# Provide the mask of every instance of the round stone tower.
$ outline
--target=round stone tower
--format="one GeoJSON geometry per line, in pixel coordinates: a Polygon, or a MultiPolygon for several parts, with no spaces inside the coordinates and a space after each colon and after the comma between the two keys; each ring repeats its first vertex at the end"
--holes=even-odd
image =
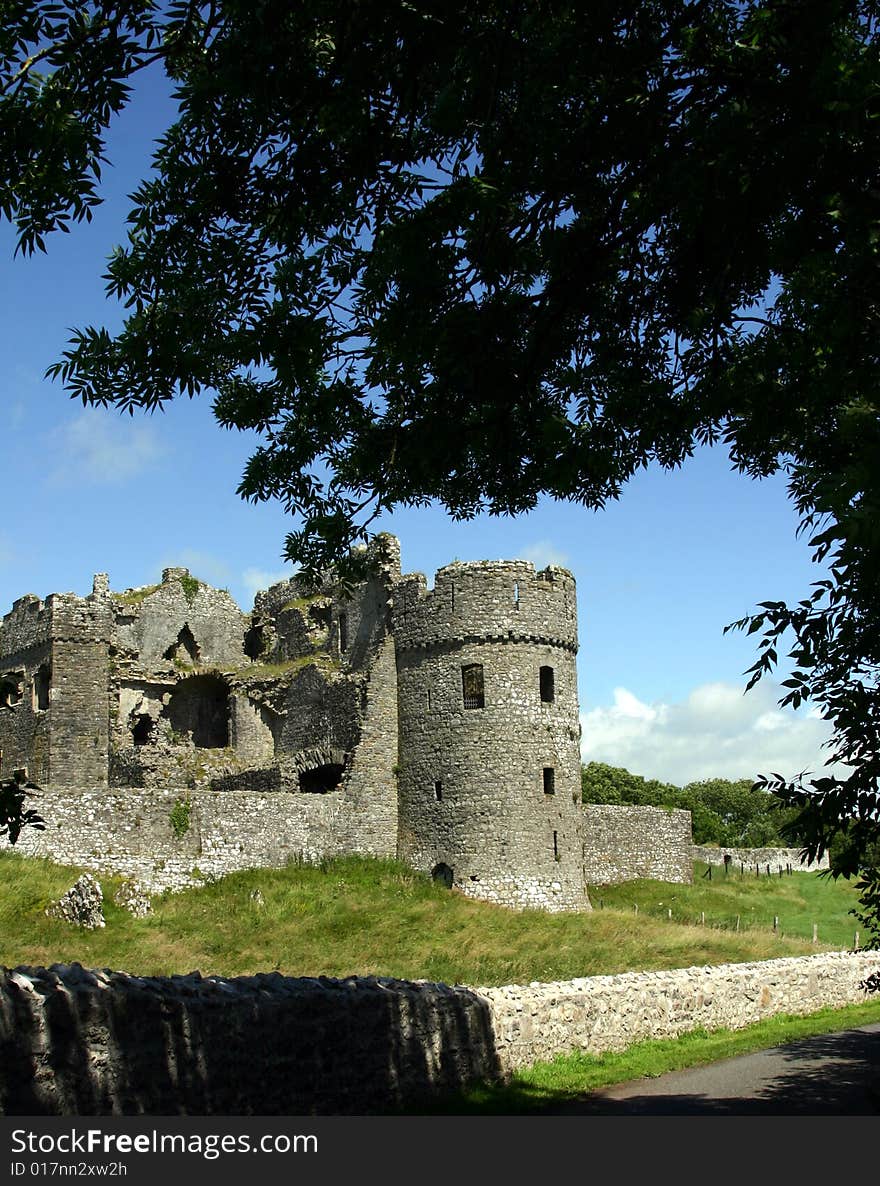
{"type": "Polygon", "coordinates": [[[533,565],[523,560],[451,564],[438,571],[432,592],[421,575],[406,577],[394,588],[392,614],[397,661],[399,718],[398,849],[400,858],[472,896],[512,906],[558,911],[590,909],[584,885],[578,707],[576,683],[577,620],[574,577],[558,566],[536,573],[533,565]]]}

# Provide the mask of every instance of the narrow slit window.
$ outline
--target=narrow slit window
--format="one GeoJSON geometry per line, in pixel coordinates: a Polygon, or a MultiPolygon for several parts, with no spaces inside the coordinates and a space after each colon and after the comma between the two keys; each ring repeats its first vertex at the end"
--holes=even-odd
{"type": "Polygon", "coordinates": [[[348,648],[349,639],[348,636],[348,618],[346,613],[340,613],[339,618],[339,645],[340,653],[345,653],[348,648]]]}
{"type": "Polygon", "coordinates": [[[520,601],[520,591],[518,582],[514,582],[513,591],[513,600],[514,608],[518,610],[520,601]]]}
{"type": "Polygon", "coordinates": [[[434,780],[434,794],[436,802],[442,801],[443,793],[442,780],[434,780]]]}
{"type": "Polygon", "coordinates": [[[48,711],[50,701],[51,673],[50,668],[45,664],[40,666],[33,679],[33,708],[38,711],[48,711]]]}
{"type": "Polygon", "coordinates": [[[554,669],[550,666],[541,666],[539,674],[540,698],[543,703],[552,703],[555,698],[555,688],[554,669]]]}
{"type": "Polygon", "coordinates": [[[555,769],[551,767],[543,767],[543,789],[545,795],[553,795],[555,792],[555,769]]]}
{"type": "Polygon", "coordinates": [[[554,829],[553,834],[553,847],[554,859],[558,861],[559,860],[558,839],[558,833],[554,829]]]}
{"type": "Polygon", "coordinates": [[[432,695],[430,686],[427,686],[425,694],[425,703],[426,709],[430,711],[432,708],[432,695]]]}
{"type": "Polygon", "coordinates": [[[485,704],[484,693],[484,681],[483,666],[479,664],[472,664],[462,667],[463,704],[465,709],[483,709],[485,704]]]}

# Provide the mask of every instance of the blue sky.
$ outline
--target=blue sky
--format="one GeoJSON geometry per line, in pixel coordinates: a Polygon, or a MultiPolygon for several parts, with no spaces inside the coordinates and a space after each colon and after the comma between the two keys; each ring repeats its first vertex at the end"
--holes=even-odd
{"type": "MultiPolygon", "coordinates": [[[[754,482],[733,473],[724,452],[704,449],[680,472],[647,471],[628,484],[620,501],[597,513],[547,500],[526,517],[455,524],[438,508],[400,511],[377,525],[401,537],[404,569],[429,575],[448,561],[520,557],[570,567],[578,581],[581,648],[578,661],[584,756],[677,782],[709,776],[748,777],[774,769],[789,775],[821,765],[827,726],[807,710],[778,712],[775,686],[766,683],[743,697],[743,672],[753,659],[752,641],[721,629],[765,599],[798,599],[816,576],[805,540],[795,538],[796,519],[781,478],[754,482]]],[[[255,591],[291,572],[279,559],[290,522],[278,506],[245,504],[234,492],[257,438],[219,428],[206,399],[174,402],[165,413],[127,417],[113,411],[83,407],[41,376],[66,346],[69,328],[90,323],[119,326],[120,309],[105,300],[102,273],[110,248],[124,240],[125,198],[147,168],[152,138],[171,118],[173,108],[159,86],[147,84],[113,130],[103,192],[107,199],[91,224],[48,239],[48,255],[13,259],[14,239],[8,227],[0,226],[6,280],[0,294],[0,345],[5,364],[0,382],[0,439],[3,443],[5,512],[0,519],[0,613],[24,592],[90,591],[93,572],[108,571],[114,590],[154,582],[168,564],[185,564],[202,579],[227,588],[249,610],[255,591]]]]}

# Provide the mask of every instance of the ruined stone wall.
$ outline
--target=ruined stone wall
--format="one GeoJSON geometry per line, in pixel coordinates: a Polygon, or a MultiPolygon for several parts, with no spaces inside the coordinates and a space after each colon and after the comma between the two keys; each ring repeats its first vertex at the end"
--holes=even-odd
{"type": "Polygon", "coordinates": [[[803,1014],[865,1000],[861,982],[878,968],[878,953],[835,953],[762,962],[594,977],[564,982],[473,989],[377,978],[286,978],[276,973],[230,979],[189,975],[161,979],[88,971],[75,964],[0,971],[0,1111],[7,1115],[96,1114],[284,1115],[366,1113],[416,1105],[425,1097],[503,1075],[567,1052],[618,1050],[640,1040],[673,1037],[697,1028],[741,1027],[780,1013],[803,1014]]]}
{"type": "Polygon", "coordinates": [[[400,738],[398,850],[400,857],[422,871],[446,874],[464,893],[507,905],[558,910],[588,908],[582,873],[579,734],[575,667],[576,609],[573,577],[562,568],[539,574],[526,561],[450,565],[438,571],[434,591],[426,592],[423,578],[404,579],[393,593],[393,628],[397,651],[400,738]],[[482,667],[483,706],[467,707],[465,668],[482,667]],[[552,669],[553,695],[549,702],[541,699],[541,667],[552,669]]]}
{"type": "Polygon", "coordinates": [[[374,654],[363,687],[364,699],[358,746],[354,749],[344,783],[346,810],[340,821],[340,833],[351,850],[377,856],[395,856],[397,851],[397,773],[398,751],[397,676],[393,638],[386,635],[374,654]]]}
{"type": "MultiPolygon", "coordinates": [[[[24,831],[14,851],[102,872],[106,871],[138,879],[152,890],[178,889],[243,868],[280,867],[291,861],[317,862],[328,857],[369,852],[388,855],[393,846],[394,832],[386,834],[389,810],[388,800],[364,794],[351,799],[342,790],[321,795],[286,791],[221,790],[174,788],[129,788],[96,789],[68,787],[41,791],[32,802],[46,820],[46,832],[24,831]],[[187,830],[181,835],[176,834],[171,821],[172,811],[177,803],[189,803],[187,830]]],[[[6,838],[0,838],[0,848],[9,847],[6,838]]]]}
{"type": "Polygon", "coordinates": [[[761,848],[736,848],[693,845],[692,859],[715,865],[724,865],[724,855],[730,855],[732,868],[739,871],[741,864],[746,871],[754,872],[756,863],[761,874],[765,874],[769,868],[770,873],[786,872],[790,865],[794,871],[816,871],[829,868],[829,857],[827,853],[813,862],[803,861],[799,849],[765,847],[761,848]]]}
{"type": "MultiPolygon", "coordinates": [[[[227,591],[213,588],[191,577],[186,568],[169,568],[164,570],[162,583],[140,600],[132,600],[131,593],[116,597],[116,639],[120,652],[136,654],[140,668],[150,670],[167,665],[166,652],[177,647],[180,632],[188,628],[198,648],[198,662],[203,666],[238,667],[249,662],[244,650],[244,638],[250,619],[240,609],[227,591]]],[[[179,657],[188,663],[192,659],[182,650],[179,657]]]]}
{"type": "Polygon", "coordinates": [[[27,768],[32,779],[43,780],[49,778],[49,704],[40,709],[34,682],[41,670],[48,673],[51,681],[51,614],[42,601],[34,595],[27,595],[16,600],[11,611],[0,621],[0,687],[5,684],[16,689],[8,706],[0,701],[0,776],[9,777],[15,769],[27,768]]]}
{"type": "Polygon", "coordinates": [[[583,828],[584,876],[589,885],[614,884],[640,878],[649,878],[676,883],[689,883],[693,881],[691,813],[684,810],[667,810],[650,806],[583,804],[583,828]]]}

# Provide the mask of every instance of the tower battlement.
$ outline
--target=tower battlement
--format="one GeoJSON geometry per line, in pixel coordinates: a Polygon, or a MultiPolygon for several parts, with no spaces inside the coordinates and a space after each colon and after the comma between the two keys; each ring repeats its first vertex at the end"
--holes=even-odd
{"type": "Polygon", "coordinates": [[[394,590],[392,620],[398,651],[467,641],[544,643],[577,652],[577,616],[575,579],[567,569],[554,566],[538,571],[530,561],[500,561],[453,562],[437,571],[432,591],[421,573],[405,576],[394,590]]]}

